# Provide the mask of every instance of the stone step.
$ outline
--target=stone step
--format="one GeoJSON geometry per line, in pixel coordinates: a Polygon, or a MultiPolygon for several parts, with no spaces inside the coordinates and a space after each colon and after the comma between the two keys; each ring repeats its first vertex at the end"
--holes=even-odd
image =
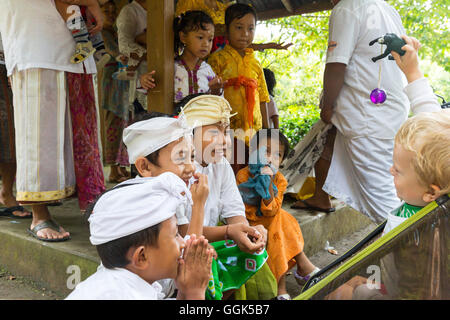
{"type": "MultiPolygon", "coordinates": [[[[83,280],[96,271],[99,261],[95,247],[90,244],[88,223],[81,216],[76,199],[67,199],[62,206],[49,208],[54,219],[70,232],[72,237],[70,241],[58,243],[43,242],[36,239],[25,231],[30,226],[31,220],[16,219],[0,217],[0,266],[14,274],[27,278],[52,290],[64,297],[71,292],[73,283],[77,279],[83,280]]],[[[323,248],[327,240],[332,243],[370,225],[370,220],[361,214],[337,201],[333,202],[337,209],[334,213],[329,214],[289,209],[293,200],[286,198],[284,209],[296,217],[300,224],[305,241],[305,252],[309,257],[323,248]]]]}

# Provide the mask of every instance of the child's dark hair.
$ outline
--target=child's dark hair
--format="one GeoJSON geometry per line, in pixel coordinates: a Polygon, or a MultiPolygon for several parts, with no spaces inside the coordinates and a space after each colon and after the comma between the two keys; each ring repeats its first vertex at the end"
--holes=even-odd
{"type": "Polygon", "coordinates": [[[271,96],[274,96],[274,89],[276,85],[276,81],[274,72],[271,70],[267,68],[264,68],[263,70],[268,91],[271,96]]]}
{"type": "Polygon", "coordinates": [[[256,150],[260,145],[262,139],[266,138],[267,140],[274,139],[278,139],[279,143],[284,146],[283,160],[284,159],[288,157],[290,149],[290,145],[289,141],[285,135],[279,129],[275,129],[271,128],[272,129],[262,129],[256,132],[256,133],[253,137],[250,142],[250,149],[252,150],[256,150]]]}
{"type": "Polygon", "coordinates": [[[186,34],[192,31],[196,31],[200,29],[207,30],[206,25],[215,25],[211,17],[203,11],[196,10],[194,11],[188,11],[175,18],[173,26],[174,34],[174,45],[175,55],[179,56],[178,55],[179,51],[183,48],[183,44],[178,33],[182,32],[186,34]]]}
{"type": "Polygon", "coordinates": [[[245,4],[240,3],[236,3],[227,7],[225,14],[225,23],[227,31],[229,27],[233,20],[237,19],[241,19],[243,17],[248,14],[252,14],[254,17],[256,22],[257,20],[257,14],[255,10],[252,6],[245,4]]]}
{"type": "Polygon", "coordinates": [[[141,245],[158,247],[158,239],[160,231],[160,224],[157,224],[148,228],[127,236],[96,246],[97,251],[103,265],[108,269],[119,268],[123,268],[130,263],[126,256],[130,248],[135,248],[141,245]]]}

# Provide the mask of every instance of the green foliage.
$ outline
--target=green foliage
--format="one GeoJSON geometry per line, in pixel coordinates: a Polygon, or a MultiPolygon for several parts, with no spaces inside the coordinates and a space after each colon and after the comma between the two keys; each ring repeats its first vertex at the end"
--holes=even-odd
{"type": "Polygon", "coordinates": [[[450,72],[450,48],[449,44],[450,34],[450,0],[439,0],[435,1],[427,0],[398,0],[389,2],[399,13],[402,18],[403,24],[408,35],[412,36],[418,39],[423,45],[419,52],[421,59],[429,59],[435,62],[444,68],[448,72],[450,72]]]}
{"type": "Polygon", "coordinates": [[[300,107],[295,105],[285,107],[283,110],[280,110],[280,119],[284,119],[283,120],[280,125],[280,129],[287,137],[289,141],[292,148],[303,138],[314,124],[319,120],[320,114],[319,110],[317,107],[309,105],[300,107]]]}

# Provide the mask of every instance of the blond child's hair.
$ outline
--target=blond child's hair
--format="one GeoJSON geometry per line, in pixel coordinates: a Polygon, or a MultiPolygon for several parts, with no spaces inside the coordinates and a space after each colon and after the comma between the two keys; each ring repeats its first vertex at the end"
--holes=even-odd
{"type": "Polygon", "coordinates": [[[427,187],[433,184],[437,186],[441,189],[441,195],[450,193],[450,109],[446,109],[438,112],[424,112],[408,119],[401,127],[397,133],[395,139],[395,144],[401,146],[406,150],[414,152],[415,154],[412,164],[420,183],[427,187]]]}

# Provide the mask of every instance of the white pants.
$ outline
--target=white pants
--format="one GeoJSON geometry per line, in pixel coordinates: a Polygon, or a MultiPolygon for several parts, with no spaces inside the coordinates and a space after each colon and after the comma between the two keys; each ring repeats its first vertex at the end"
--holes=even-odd
{"type": "Polygon", "coordinates": [[[368,137],[347,138],[337,131],[332,160],[328,175],[324,185],[323,190],[334,197],[343,201],[356,210],[366,215],[377,223],[384,221],[390,212],[401,204],[401,200],[397,197],[393,178],[389,170],[392,165],[392,158],[394,143],[394,139],[380,139],[368,137]]]}

